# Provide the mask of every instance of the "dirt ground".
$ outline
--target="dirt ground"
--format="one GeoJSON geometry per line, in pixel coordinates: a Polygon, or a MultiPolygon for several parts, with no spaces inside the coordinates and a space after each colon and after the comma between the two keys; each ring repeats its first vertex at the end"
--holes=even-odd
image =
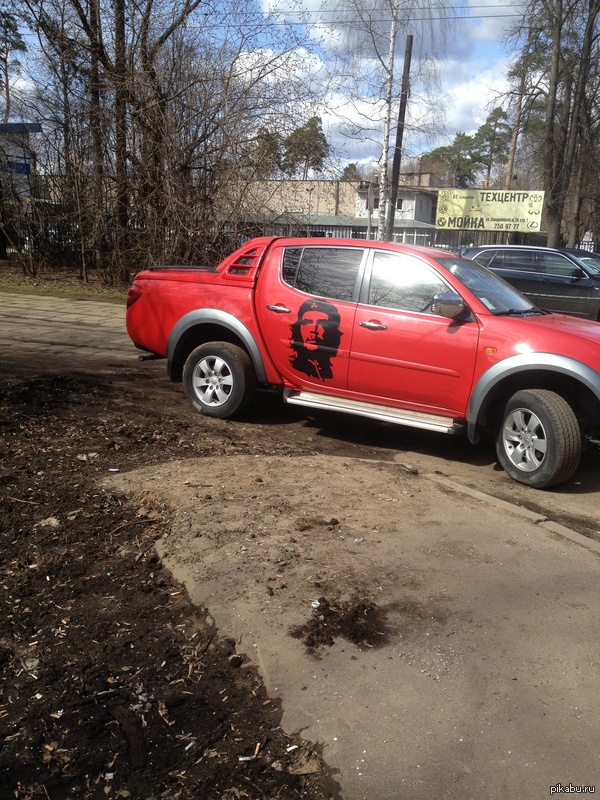
{"type": "MultiPolygon", "coordinates": [[[[164,362],[109,361],[12,349],[2,355],[0,397],[0,799],[126,798],[154,800],[339,798],[343,771],[366,772],[362,749],[356,764],[338,754],[338,774],[322,760],[322,746],[333,754],[332,739],[289,733],[310,728],[309,699],[329,717],[327,704],[341,702],[336,687],[360,670],[370,670],[369,690],[382,721],[386,713],[388,674],[373,656],[381,654],[393,674],[422,684],[401,712],[418,727],[428,697],[436,709],[446,707],[451,684],[473,727],[473,754],[479,753],[480,727],[501,696],[513,708],[527,700],[520,687],[537,682],[538,650],[521,666],[519,682],[499,658],[490,678],[488,663],[465,667],[469,647],[488,656],[486,616],[475,621],[466,591],[461,612],[457,582],[473,583],[474,563],[486,571],[485,594],[504,575],[489,539],[467,529],[486,518],[478,505],[447,496],[435,504],[441,490],[401,461],[419,458],[411,449],[411,436],[365,420],[358,426],[343,415],[311,414],[263,394],[240,422],[214,421],[191,412],[181,390],[166,379],[164,362]],[[296,680],[293,724],[285,724],[290,710],[268,686],[282,685],[285,675],[252,644],[261,639],[263,652],[276,652],[284,635],[298,659],[287,672],[296,680]],[[418,520],[430,533],[399,554],[395,533],[415,528],[418,520]],[[382,531],[382,520],[394,520],[394,532],[382,531]],[[380,601],[394,587],[395,604],[380,601]],[[194,587],[193,597],[171,575],[194,587]],[[448,518],[460,535],[448,536],[448,518]]],[[[517,605],[558,617],[566,588],[547,585],[548,564],[559,559],[546,535],[528,543],[517,517],[505,532],[512,584],[490,606],[494,614],[514,595],[517,605]],[[528,547],[540,558],[539,579],[531,572],[512,583],[528,547]]],[[[499,776],[493,767],[503,733],[495,735],[477,768],[489,763],[489,774],[461,789],[471,766],[460,737],[447,751],[438,788],[456,777],[453,797],[476,797],[499,776]]],[[[551,696],[568,697],[553,717],[555,728],[588,735],[578,722],[557,714],[597,695],[593,681],[573,694],[565,662],[546,660],[543,681],[553,680],[551,696]]],[[[443,436],[435,451],[450,453],[443,474],[493,460],[493,453],[443,436]]],[[[415,754],[408,752],[395,773],[408,776],[403,797],[431,796],[415,754]]],[[[566,775],[570,755],[524,725],[522,751],[531,740],[566,775]]],[[[393,738],[382,735],[378,762],[368,765],[372,772],[392,762],[393,738]]],[[[582,588],[595,586],[586,576],[577,579],[573,603],[594,607],[582,588]]],[[[598,539],[597,517],[573,516],[581,531],[598,539]]],[[[511,635],[493,641],[511,641],[516,611],[508,605],[504,612],[511,635]]],[[[356,707],[355,731],[363,728],[360,701],[345,702],[345,709],[356,707]]],[[[569,524],[571,504],[553,518],[569,524]]],[[[506,500],[518,498],[513,482],[506,482],[506,500]]],[[[519,780],[533,770],[529,762],[516,771],[519,780]]],[[[444,743],[457,737],[449,719],[444,743]]],[[[596,480],[588,468],[584,480],[596,480]]]]}
{"type": "MultiPolygon", "coordinates": [[[[267,454],[286,457],[320,451],[308,436],[294,445],[266,433],[262,425],[238,426],[191,415],[184,400],[165,379],[164,366],[115,363],[102,371],[84,363],[13,352],[4,357],[0,385],[1,452],[0,593],[0,798],[126,798],[182,800],[189,798],[336,798],[337,784],[322,762],[318,747],[282,731],[279,699],[268,697],[257,671],[231,639],[223,639],[206,609],[191,604],[182,588],[174,583],[154,549],[156,539],[169,532],[173,513],[168,503],[147,493],[141,505],[118,491],[100,487],[100,478],[175,459],[267,454]]],[[[358,635],[363,636],[369,609],[363,608],[358,635]]]]}

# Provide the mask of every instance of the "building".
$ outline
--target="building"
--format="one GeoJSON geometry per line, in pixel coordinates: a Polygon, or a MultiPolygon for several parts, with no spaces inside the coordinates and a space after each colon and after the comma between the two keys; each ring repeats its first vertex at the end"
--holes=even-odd
{"type": "Polygon", "coordinates": [[[0,260],[6,259],[9,246],[22,246],[22,220],[28,217],[31,207],[31,199],[36,196],[36,181],[35,154],[30,145],[30,134],[42,132],[39,123],[2,123],[0,130],[0,260]]]}
{"type": "Polygon", "coordinates": [[[35,196],[34,182],[36,174],[36,164],[34,151],[30,145],[30,134],[41,132],[41,127],[39,123],[2,123],[0,127],[0,176],[3,201],[15,201],[21,203],[26,202],[30,197],[35,196]]]}
{"type": "MultiPolygon", "coordinates": [[[[332,238],[376,238],[378,223],[379,189],[377,184],[365,181],[355,182],[332,180],[269,180],[254,182],[244,190],[244,209],[249,218],[262,225],[266,234],[281,235],[306,235],[332,238]]],[[[394,229],[394,241],[428,245],[433,244],[435,235],[434,223],[437,193],[429,187],[401,182],[398,191],[394,229]]]]}

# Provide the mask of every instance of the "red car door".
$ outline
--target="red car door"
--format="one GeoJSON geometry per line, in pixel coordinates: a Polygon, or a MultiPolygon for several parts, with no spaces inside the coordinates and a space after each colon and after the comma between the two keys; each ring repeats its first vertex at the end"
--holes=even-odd
{"type": "Polygon", "coordinates": [[[459,417],[464,417],[469,397],[476,358],[479,330],[478,322],[459,322],[431,313],[431,302],[436,293],[450,291],[450,287],[433,267],[415,256],[374,251],[361,296],[355,317],[347,388],[363,398],[376,402],[391,403],[402,407],[459,417]]]}
{"type": "Polygon", "coordinates": [[[257,295],[257,314],[269,353],[278,371],[289,386],[326,392],[328,387],[343,391],[347,385],[350,344],[365,253],[363,247],[335,246],[305,246],[299,244],[295,246],[273,248],[268,266],[261,275],[257,295]]]}

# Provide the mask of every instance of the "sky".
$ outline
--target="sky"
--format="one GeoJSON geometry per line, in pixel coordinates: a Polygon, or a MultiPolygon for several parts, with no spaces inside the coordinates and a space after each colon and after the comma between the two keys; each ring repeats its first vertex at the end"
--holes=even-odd
{"type": "Polygon", "coordinates": [[[518,7],[501,4],[496,0],[494,5],[473,4],[468,12],[473,18],[460,21],[460,34],[462,41],[459,57],[454,58],[451,48],[444,58],[447,68],[444,72],[444,83],[454,101],[448,108],[448,126],[451,131],[473,133],[485,120],[490,109],[490,104],[507,89],[506,73],[511,61],[509,41],[509,29],[519,11],[518,7]]]}
{"type": "MultiPolygon", "coordinates": [[[[298,77],[312,88],[313,112],[321,116],[324,130],[333,153],[339,164],[355,162],[364,167],[375,166],[380,158],[383,135],[381,91],[384,79],[372,51],[358,49],[367,24],[359,18],[369,16],[382,58],[387,64],[392,4],[398,1],[400,8],[395,55],[396,94],[400,85],[407,33],[414,37],[411,71],[411,88],[402,158],[416,157],[441,145],[450,143],[458,132],[473,134],[484,121],[507,87],[506,73],[511,57],[508,41],[508,31],[522,9],[522,0],[252,0],[257,5],[243,4],[250,14],[264,14],[279,32],[290,26],[299,40],[298,77]]],[[[235,0],[213,0],[223,17],[230,19],[235,0]]],[[[257,57],[256,52],[248,52],[248,64],[257,57]]],[[[276,45],[264,40],[265,52],[276,45]]]]}
{"type": "MultiPolygon", "coordinates": [[[[506,74],[511,58],[508,32],[524,6],[516,0],[429,0],[400,0],[400,16],[410,12],[414,19],[409,25],[398,27],[394,71],[400,86],[407,33],[413,35],[413,54],[411,68],[412,85],[403,150],[406,157],[417,156],[438,146],[450,143],[457,132],[472,134],[484,123],[491,110],[500,103],[498,99],[507,88],[506,74]],[[433,88],[418,77],[424,69],[430,73],[434,67],[438,81],[433,88]],[[428,127],[429,135],[425,136],[415,131],[419,127],[428,127]],[[438,1],[438,8],[432,12],[431,3],[438,1]],[[408,12],[408,2],[415,4],[408,12]]],[[[348,104],[348,91],[355,95],[356,87],[334,83],[324,86],[322,115],[324,129],[330,143],[343,160],[354,161],[363,165],[380,157],[376,143],[382,141],[381,124],[376,122],[377,112],[366,86],[364,97],[348,104]],[[352,119],[359,127],[371,119],[373,131],[361,135],[352,126],[352,119]]],[[[262,0],[262,10],[297,23],[303,13],[305,26],[325,75],[328,66],[337,69],[341,52],[351,50],[355,42],[350,31],[357,26],[357,12],[340,13],[340,3],[359,3],[363,10],[367,2],[372,10],[378,0],[280,0],[262,0]]],[[[382,0],[388,7],[374,16],[381,25],[381,48],[383,53],[391,27],[390,0],[382,0]]],[[[373,63],[366,57],[354,61],[350,73],[369,75],[373,63]]]]}

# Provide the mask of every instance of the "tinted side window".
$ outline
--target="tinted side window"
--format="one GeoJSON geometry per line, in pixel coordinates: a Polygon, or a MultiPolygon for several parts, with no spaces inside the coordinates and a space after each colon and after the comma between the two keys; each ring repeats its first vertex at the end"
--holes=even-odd
{"type": "Polygon", "coordinates": [[[282,274],[284,282],[305,293],[345,301],[352,301],[359,269],[364,251],[358,248],[299,247],[301,248],[287,248],[284,253],[282,274]]]}
{"type": "MultiPolygon", "coordinates": [[[[497,252],[496,250],[486,250],[472,257],[474,259],[479,263],[487,267],[491,266],[493,264],[491,262],[496,260],[497,252]]],[[[499,266],[500,264],[494,262],[494,266],[499,266]]]]}
{"type": "Polygon", "coordinates": [[[550,253],[539,253],[538,257],[540,264],[540,271],[555,275],[568,276],[572,276],[578,265],[576,265],[561,255],[550,253]]]}
{"type": "Polygon", "coordinates": [[[449,288],[433,270],[421,261],[406,256],[375,252],[368,301],[370,305],[412,312],[431,313],[431,301],[436,293],[448,291],[449,288]]]}
{"type": "MultiPolygon", "coordinates": [[[[540,271],[535,261],[534,252],[530,251],[504,251],[504,258],[502,266],[506,269],[518,271],[529,271],[531,272],[540,271]]],[[[492,266],[500,266],[495,264],[492,266]]]]}

